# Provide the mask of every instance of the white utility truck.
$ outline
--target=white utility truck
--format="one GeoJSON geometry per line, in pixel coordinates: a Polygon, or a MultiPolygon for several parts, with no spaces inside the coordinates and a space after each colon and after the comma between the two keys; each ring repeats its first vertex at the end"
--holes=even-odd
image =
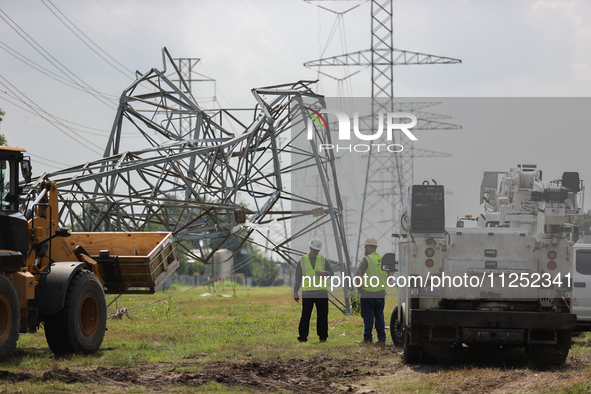
{"type": "MultiPolygon", "coordinates": [[[[578,235],[576,226],[570,223],[573,215],[582,214],[583,187],[577,172],[565,172],[560,180],[542,183],[542,172],[533,165],[519,165],[508,172],[486,172],[481,186],[481,199],[486,211],[478,217],[476,227],[464,227],[461,220],[455,228],[445,228],[444,189],[442,185],[414,185],[409,188],[408,206],[401,216],[398,264],[398,306],[392,314],[391,329],[394,342],[404,347],[404,362],[432,362],[439,358],[451,358],[460,354],[466,348],[489,350],[500,348],[524,347],[531,361],[540,364],[561,364],[565,362],[571,343],[571,331],[576,327],[576,317],[572,310],[571,297],[573,282],[573,246],[578,235]]],[[[392,270],[394,256],[387,254],[384,258],[384,270],[392,270]]]]}
{"type": "Polygon", "coordinates": [[[573,278],[572,305],[573,311],[577,317],[577,331],[591,331],[591,244],[578,243],[573,246],[573,255],[574,259],[573,264],[573,278]]]}

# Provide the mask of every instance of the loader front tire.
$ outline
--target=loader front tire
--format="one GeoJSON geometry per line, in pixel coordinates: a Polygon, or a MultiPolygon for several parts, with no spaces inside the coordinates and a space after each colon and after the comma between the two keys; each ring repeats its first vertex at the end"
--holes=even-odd
{"type": "Polygon", "coordinates": [[[5,361],[10,357],[16,347],[19,336],[20,314],[20,306],[17,293],[12,280],[4,273],[0,271],[0,361],[5,361]]]}
{"type": "Polygon", "coordinates": [[[106,329],[107,310],[105,296],[101,285],[95,274],[87,270],[80,270],[69,284],[63,309],[54,315],[50,315],[45,318],[45,332],[47,341],[50,348],[57,355],[72,353],[92,354],[98,350],[102,343],[106,329]]]}

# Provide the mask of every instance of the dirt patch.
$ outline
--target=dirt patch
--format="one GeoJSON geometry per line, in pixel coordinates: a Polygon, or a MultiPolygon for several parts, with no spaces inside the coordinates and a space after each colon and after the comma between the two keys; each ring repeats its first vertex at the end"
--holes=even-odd
{"type": "Polygon", "coordinates": [[[269,362],[217,362],[198,364],[192,360],[179,364],[163,363],[139,365],[135,367],[83,369],[79,370],[57,369],[46,371],[37,376],[30,374],[16,374],[0,370],[0,381],[16,382],[35,378],[45,381],[58,381],[66,383],[85,383],[125,387],[142,386],[150,390],[175,385],[201,386],[213,381],[226,385],[250,388],[254,391],[279,391],[291,393],[322,393],[339,391],[335,387],[355,392],[352,387],[346,383],[373,374],[364,367],[374,362],[368,360],[362,361],[331,357],[326,355],[319,355],[306,359],[292,359],[269,362]],[[185,369],[197,366],[201,367],[199,372],[179,372],[176,368],[185,369]]]}
{"type": "Polygon", "coordinates": [[[589,381],[591,373],[586,366],[571,363],[545,371],[529,368],[519,361],[510,362],[506,357],[504,363],[497,363],[491,358],[488,363],[481,361],[477,364],[465,361],[430,365],[403,365],[401,358],[401,350],[389,346],[384,350],[362,348],[352,351],[348,357],[325,353],[306,358],[279,359],[265,362],[245,359],[232,361],[203,362],[204,354],[189,356],[180,362],[143,364],[130,367],[100,367],[93,369],[55,369],[30,373],[13,373],[0,370],[0,382],[18,382],[32,379],[109,386],[116,391],[126,391],[133,387],[141,387],[147,391],[161,391],[163,387],[181,385],[199,388],[213,381],[225,385],[255,392],[318,393],[361,393],[437,391],[453,393],[473,393],[488,392],[500,394],[537,391],[541,388],[562,388],[589,381]]]}
{"type": "Polygon", "coordinates": [[[84,376],[77,372],[73,372],[66,368],[64,369],[56,369],[45,372],[42,377],[42,381],[52,381],[56,380],[61,381],[68,384],[77,383],[84,383],[88,381],[84,376]]]}
{"type": "Polygon", "coordinates": [[[7,371],[1,371],[0,369],[0,381],[13,382],[25,381],[31,379],[32,375],[28,373],[14,373],[7,371]]]}
{"type": "MultiPolygon", "coordinates": [[[[473,393],[480,393],[485,392],[497,394],[522,393],[531,393],[543,391],[552,392],[562,390],[568,390],[578,385],[586,388],[591,378],[591,372],[586,363],[571,357],[561,366],[537,367],[528,362],[524,352],[517,351],[506,353],[494,353],[488,354],[486,359],[465,357],[464,359],[444,362],[430,365],[420,364],[403,365],[383,374],[375,373],[365,378],[360,379],[355,382],[361,389],[356,393],[367,392],[381,393],[389,392],[412,393],[418,392],[473,393]]],[[[391,358],[393,363],[398,362],[391,358]]]]}

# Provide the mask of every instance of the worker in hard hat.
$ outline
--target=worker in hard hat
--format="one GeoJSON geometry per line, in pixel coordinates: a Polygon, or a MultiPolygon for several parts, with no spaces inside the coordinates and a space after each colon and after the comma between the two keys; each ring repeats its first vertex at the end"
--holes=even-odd
{"type": "Polygon", "coordinates": [[[368,237],[363,245],[365,254],[356,270],[355,276],[363,280],[355,280],[354,283],[362,282],[360,286],[356,286],[360,296],[361,313],[364,323],[364,332],[363,343],[368,344],[372,343],[373,338],[372,333],[374,325],[376,330],[379,347],[385,347],[386,338],[384,312],[387,277],[394,273],[387,273],[381,269],[382,256],[376,252],[378,244],[376,238],[368,237]],[[370,280],[372,277],[377,277],[377,279],[370,280]]]}
{"type": "Polygon", "coordinates": [[[296,269],[294,292],[293,298],[297,302],[301,301],[298,292],[301,286],[302,292],[302,313],[299,325],[299,342],[307,342],[307,338],[309,333],[309,325],[314,305],[316,305],[317,321],[317,334],[321,343],[326,341],[328,337],[328,304],[327,277],[333,275],[333,271],[330,266],[325,257],[318,253],[322,248],[322,240],[315,238],[309,242],[309,253],[301,257],[298,262],[296,269]]]}

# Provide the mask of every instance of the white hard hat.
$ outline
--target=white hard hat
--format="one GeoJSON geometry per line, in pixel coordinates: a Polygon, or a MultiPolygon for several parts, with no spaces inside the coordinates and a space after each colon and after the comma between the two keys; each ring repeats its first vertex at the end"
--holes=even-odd
{"type": "Polygon", "coordinates": [[[320,239],[316,238],[310,241],[309,246],[309,247],[318,251],[322,249],[322,242],[320,239]]]}
{"type": "Polygon", "coordinates": [[[378,246],[377,240],[375,238],[371,237],[370,237],[365,240],[364,246],[378,246]]]}

